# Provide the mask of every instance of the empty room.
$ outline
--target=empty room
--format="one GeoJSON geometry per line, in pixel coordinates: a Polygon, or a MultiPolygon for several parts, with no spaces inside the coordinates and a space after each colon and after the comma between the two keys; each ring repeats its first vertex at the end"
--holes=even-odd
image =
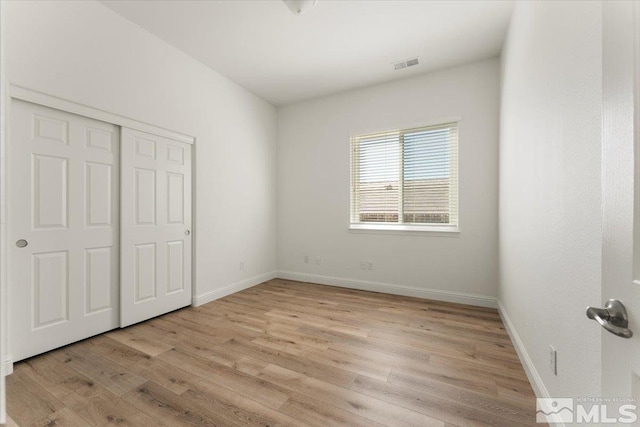
{"type": "Polygon", "coordinates": [[[640,1],[223,0],[0,0],[0,424],[10,426],[429,426],[440,427],[499,426],[640,425],[640,82],[640,1]]]}

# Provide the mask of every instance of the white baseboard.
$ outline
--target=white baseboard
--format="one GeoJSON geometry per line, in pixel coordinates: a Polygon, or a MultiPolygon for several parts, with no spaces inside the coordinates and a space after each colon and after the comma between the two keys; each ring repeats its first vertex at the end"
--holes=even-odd
{"type": "MultiPolygon", "coordinates": [[[[534,365],[507,312],[501,301],[498,299],[498,311],[522,364],[529,381],[532,386],[534,392],[538,398],[551,398],[551,397],[542,379],[534,365]]],[[[566,425],[559,421],[557,421],[550,424],[559,427],[563,427],[566,425]]]]}
{"type": "Polygon", "coordinates": [[[547,398],[551,397],[526,350],[522,342],[501,301],[498,301],[498,310],[507,331],[512,341],[531,384],[537,397],[543,398],[547,398]]]}
{"type": "Polygon", "coordinates": [[[301,273],[286,271],[278,271],[277,277],[284,279],[355,289],[399,295],[457,303],[493,308],[497,308],[497,301],[495,297],[459,292],[420,288],[387,283],[373,282],[301,273]]]}
{"type": "Polygon", "coordinates": [[[13,373],[13,360],[12,355],[7,355],[2,358],[2,372],[3,372],[5,376],[10,374],[13,373]]]}
{"type": "Polygon", "coordinates": [[[216,290],[192,297],[192,306],[199,306],[226,296],[243,290],[259,284],[277,277],[277,271],[274,271],[256,276],[237,282],[216,290]]]}

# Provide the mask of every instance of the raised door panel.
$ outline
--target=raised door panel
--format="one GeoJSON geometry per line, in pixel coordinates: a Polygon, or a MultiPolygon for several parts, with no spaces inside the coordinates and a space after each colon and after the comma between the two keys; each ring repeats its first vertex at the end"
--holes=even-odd
{"type": "Polygon", "coordinates": [[[85,304],[85,314],[91,314],[111,308],[112,302],[112,286],[113,276],[112,272],[114,263],[111,247],[103,247],[99,248],[92,248],[86,250],[85,258],[86,262],[85,269],[86,274],[85,281],[85,293],[86,297],[85,304]]]}
{"type": "Polygon", "coordinates": [[[135,273],[134,286],[135,304],[156,298],[156,247],[155,243],[148,243],[135,245],[135,256],[134,265],[135,273]]]}
{"type": "Polygon", "coordinates": [[[135,199],[135,221],[136,225],[154,225],[156,222],[156,171],[147,169],[135,168],[135,191],[134,195],[135,199]]]}
{"type": "Polygon", "coordinates": [[[67,251],[60,251],[56,252],[33,254],[33,295],[31,311],[33,315],[33,325],[35,329],[53,325],[68,320],[69,263],[69,255],[67,251]]]}
{"type": "Polygon", "coordinates": [[[137,157],[145,158],[155,160],[156,158],[156,143],[153,139],[149,139],[140,137],[135,137],[135,153],[137,157]]]}
{"type": "Polygon", "coordinates": [[[167,294],[183,291],[185,278],[184,275],[184,241],[172,241],[167,243],[167,260],[166,264],[167,268],[167,294]]]}
{"type": "Polygon", "coordinates": [[[68,163],[68,159],[63,157],[56,157],[45,155],[33,155],[32,202],[34,229],[49,228],[67,228],[69,216],[68,205],[69,194],[68,163]]]}
{"type": "Polygon", "coordinates": [[[92,162],[85,162],[85,169],[86,173],[85,180],[85,186],[86,192],[85,196],[86,204],[86,218],[85,222],[88,227],[104,226],[112,226],[112,207],[114,195],[112,185],[112,165],[92,162]]]}
{"type": "Polygon", "coordinates": [[[98,129],[90,127],[86,127],[86,147],[111,153],[114,151],[114,132],[102,129],[98,129]]]}
{"type": "Polygon", "coordinates": [[[172,224],[184,224],[184,175],[177,173],[167,172],[167,223],[172,224]]]}
{"type": "Polygon", "coordinates": [[[34,140],[38,141],[60,143],[68,145],[69,137],[69,121],[40,114],[32,114],[33,131],[32,129],[34,140]]]}
{"type": "Polygon", "coordinates": [[[170,164],[180,165],[180,166],[184,165],[184,154],[185,150],[184,147],[171,145],[167,145],[167,159],[170,164]]]}

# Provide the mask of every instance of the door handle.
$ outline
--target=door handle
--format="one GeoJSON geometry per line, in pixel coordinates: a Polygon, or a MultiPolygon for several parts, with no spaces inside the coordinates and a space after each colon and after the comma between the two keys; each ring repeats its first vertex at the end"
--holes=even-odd
{"type": "Polygon", "coordinates": [[[23,248],[27,246],[28,245],[28,241],[24,239],[20,239],[16,241],[16,246],[19,248],[23,248]]]}
{"type": "Polygon", "coordinates": [[[628,339],[632,337],[633,333],[628,327],[628,316],[625,306],[619,300],[613,299],[609,299],[605,304],[604,308],[587,307],[586,314],[589,319],[595,320],[605,329],[609,332],[617,336],[628,339]]]}

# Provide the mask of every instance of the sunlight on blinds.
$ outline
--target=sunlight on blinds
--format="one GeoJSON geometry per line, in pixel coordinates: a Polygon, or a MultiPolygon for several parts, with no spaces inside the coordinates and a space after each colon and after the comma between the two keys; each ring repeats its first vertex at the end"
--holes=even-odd
{"type": "Polygon", "coordinates": [[[458,146],[457,123],[449,123],[439,125],[351,137],[352,156],[351,160],[352,192],[351,199],[352,223],[365,223],[445,225],[458,225],[458,146]]]}

